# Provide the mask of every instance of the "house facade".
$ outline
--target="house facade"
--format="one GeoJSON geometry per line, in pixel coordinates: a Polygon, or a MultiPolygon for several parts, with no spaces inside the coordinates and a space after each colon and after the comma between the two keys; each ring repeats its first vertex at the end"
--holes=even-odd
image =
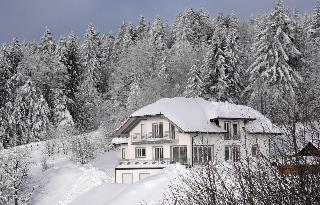
{"type": "Polygon", "coordinates": [[[114,133],[114,143],[121,142],[120,146],[122,158],[115,170],[115,179],[116,183],[134,183],[150,175],[161,172],[161,170],[171,164],[178,163],[188,166],[195,166],[207,163],[213,161],[221,161],[236,162],[247,157],[258,158],[260,155],[269,156],[269,141],[271,136],[278,133],[276,127],[265,117],[258,112],[249,107],[227,103],[217,102],[211,102],[198,98],[172,98],[170,99],[162,99],[139,110],[132,114],[114,133]]]}

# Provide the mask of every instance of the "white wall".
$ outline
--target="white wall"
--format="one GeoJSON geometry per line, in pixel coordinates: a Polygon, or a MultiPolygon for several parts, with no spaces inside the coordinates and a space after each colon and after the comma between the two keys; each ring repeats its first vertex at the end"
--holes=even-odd
{"type": "Polygon", "coordinates": [[[135,183],[139,181],[140,179],[140,174],[145,174],[147,173],[151,175],[149,176],[162,172],[163,169],[133,169],[131,170],[116,170],[115,184],[116,183],[123,183],[122,178],[123,180],[123,174],[132,174],[133,183],[135,183]]]}

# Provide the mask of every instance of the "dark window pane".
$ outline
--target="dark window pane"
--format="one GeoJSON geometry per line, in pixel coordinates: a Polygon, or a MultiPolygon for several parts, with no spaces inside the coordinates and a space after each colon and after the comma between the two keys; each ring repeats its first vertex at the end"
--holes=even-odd
{"type": "Polygon", "coordinates": [[[198,147],[194,147],[193,150],[193,161],[194,163],[198,163],[198,147]]]}
{"type": "Polygon", "coordinates": [[[159,136],[157,137],[163,138],[163,124],[161,123],[159,123],[159,136]]]}
{"type": "Polygon", "coordinates": [[[180,147],[180,161],[182,164],[186,164],[187,162],[187,147],[180,147]]]}
{"type": "Polygon", "coordinates": [[[238,137],[238,124],[233,124],[233,135],[234,139],[238,139],[239,135],[238,137]]]}
{"type": "Polygon", "coordinates": [[[226,146],[225,149],[225,160],[229,160],[230,159],[230,155],[229,157],[230,153],[230,149],[229,146],[226,146]]]}

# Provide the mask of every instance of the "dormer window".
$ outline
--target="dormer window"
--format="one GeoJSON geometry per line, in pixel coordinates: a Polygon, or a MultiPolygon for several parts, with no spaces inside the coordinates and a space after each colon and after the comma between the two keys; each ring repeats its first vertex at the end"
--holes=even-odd
{"type": "Polygon", "coordinates": [[[230,122],[224,122],[224,128],[226,132],[224,138],[226,140],[230,140],[231,138],[231,131],[230,122]]]}
{"type": "Polygon", "coordinates": [[[234,122],[233,124],[232,122],[232,131],[233,139],[235,140],[239,140],[240,138],[239,130],[239,126],[238,123],[234,122]]]}
{"type": "Polygon", "coordinates": [[[230,140],[232,139],[234,140],[238,140],[240,139],[240,135],[239,124],[238,122],[233,122],[225,121],[224,124],[224,129],[226,132],[224,136],[225,141],[226,140],[230,140]]]}

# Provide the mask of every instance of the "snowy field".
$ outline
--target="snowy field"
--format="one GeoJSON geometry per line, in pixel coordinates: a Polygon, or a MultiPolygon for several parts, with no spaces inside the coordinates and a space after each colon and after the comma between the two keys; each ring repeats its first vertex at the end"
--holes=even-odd
{"type": "Polygon", "coordinates": [[[45,142],[40,142],[27,145],[31,150],[32,159],[35,162],[31,170],[31,185],[34,189],[31,199],[31,204],[36,205],[89,205],[87,204],[102,205],[143,204],[158,204],[169,183],[170,179],[175,173],[174,169],[167,169],[164,173],[151,176],[133,185],[114,184],[114,169],[120,157],[120,151],[112,151],[100,154],[92,161],[85,165],[78,164],[72,161],[65,155],[54,155],[48,159],[49,169],[43,172],[41,164],[43,150],[45,146],[45,142]]]}

